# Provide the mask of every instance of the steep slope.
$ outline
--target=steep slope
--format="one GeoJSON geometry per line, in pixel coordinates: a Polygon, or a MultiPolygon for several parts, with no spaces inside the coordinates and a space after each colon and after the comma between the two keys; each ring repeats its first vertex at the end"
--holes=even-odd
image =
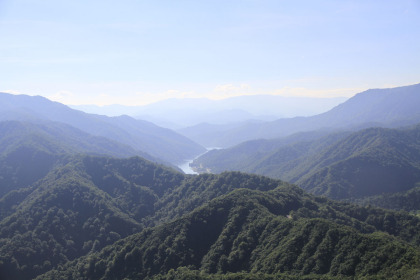
{"type": "Polygon", "coordinates": [[[281,177],[286,180],[293,179],[287,175],[287,169],[294,168],[290,162],[304,156],[308,156],[312,154],[317,153],[324,148],[349,135],[351,132],[340,132],[332,133],[328,130],[315,131],[299,133],[286,137],[277,139],[263,139],[247,141],[232,147],[224,149],[215,149],[210,151],[194,160],[190,165],[197,171],[203,173],[207,172],[218,173],[225,171],[240,171],[260,174],[277,178],[281,177]]]}
{"type": "Polygon", "coordinates": [[[359,199],[351,199],[352,202],[363,205],[369,205],[395,210],[402,210],[420,214],[420,184],[417,183],[415,188],[406,191],[394,193],[387,193],[379,195],[371,196],[364,197],[359,199]]]}
{"type": "Polygon", "coordinates": [[[357,198],[385,193],[394,193],[408,190],[414,187],[416,183],[420,181],[420,125],[412,129],[400,130],[374,128],[355,133],[331,146],[322,153],[306,160],[317,163],[309,165],[306,174],[298,179],[295,183],[316,194],[322,194],[334,198],[357,198]]]}
{"type": "Polygon", "coordinates": [[[0,279],[32,279],[37,275],[91,251],[95,251],[143,228],[142,219],[154,212],[154,204],[163,192],[179,184],[184,175],[169,169],[139,158],[118,159],[84,156],[77,156],[64,166],[55,169],[42,179],[28,188],[10,192],[0,200],[0,279]]]}
{"type": "Polygon", "coordinates": [[[89,181],[70,170],[63,169],[51,174],[42,181],[38,187],[19,204],[14,213],[3,219],[0,224],[0,251],[1,261],[0,271],[2,279],[31,279],[36,275],[84,254],[92,250],[97,250],[108,244],[111,244],[123,236],[127,236],[140,227],[138,223],[120,210],[116,204],[108,197],[93,187],[89,181]]]}
{"type": "Polygon", "coordinates": [[[343,103],[324,113],[310,117],[300,117],[279,119],[271,122],[257,123],[248,124],[223,132],[219,131],[210,136],[207,132],[203,138],[192,130],[182,131],[186,137],[194,136],[194,140],[200,143],[211,142],[214,146],[221,147],[227,147],[235,145],[245,141],[262,138],[266,139],[284,137],[298,132],[315,130],[329,128],[349,128],[361,126],[378,126],[395,127],[403,125],[415,124],[420,121],[420,112],[418,109],[420,106],[420,84],[415,85],[385,89],[373,89],[357,94],[343,103]]]}
{"type": "Polygon", "coordinates": [[[36,123],[16,121],[4,121],[0,123],[0,153],[3,154],[8,150],[12,150],[21,145],[30,145],[30,143],[50,152],[59,154],[70,153],[78,153],[99,154],[120,157],[128,157],[138,155],[153,160],[151,156],[135,150],[129,146],[108,139],[104,137],[94,136],[71,126],[61,123],[54,122],[36,123]]]}
{"type": "MultiPolygon", "coordinates": [[[[375,228],[365,222],[360,224],[366,229],[356,230],[331,219],[308,217],[312,214],[318,215],[315,209],[323,204],[310,198],[305,198],[290,189],[286,191],[282,188],[267,192],[241,189],[214,200],[178,220],[154,228],[150,228],[119,241],[97,253],[92,253],[61,268],[41,276],[36,279],[142,279],[160,274],[165,274],[180,267],[184,267],[210,274],[221,273],[243,273],[248,276],[258,272],[271,275],[282,272],[284,276],[315,274],[314,280],[322,274],[336,279],[371,277],[394,279],[409,279],[419,273],[420,253],[417,247],[403,242],[398,238],[386,233],[376,232],[375,228]]],[[[410,222],[412,230],[420,224],[420,220],[407,215],[403,223],[410,222]]],[[[386,220],[395,218],[393,211],[374,214],[377,218],[383,214],[386,220]]],[[[402,224],[397,223],[389,227],[389,231],[403,229],[402,224]]],[[[326,206],[327,211],[334,212],[331,207],[326,206]]],[[[356,207],[352,210],[363,210],[356,207]]]]}
{"type": "Polygon", "coordinates": [[[226,172],[218,175],[208,174],[196,176],[186,175],[137,157],[127,159],[77,155],[69,156],[43,178],[26,188],[11,191],[0,199],[0,279],[40,279],[142,279],[168,273],[183,266],[212,275],[216,273],[244,273],[250,276],[262,273],[273,276],[277,273],[295,276],[314,274],[318,277],[337,277],[386,276],[407,279],[419,271],[420,219],[405,212],[396,212],[336,202],[306,194],[302,189],[280,181],[256,175],[233,172],[226,172]]]}
{"type": "Polygon", "coordinates": [[[65,161],[66,154],[83,153],[92,154],[101,154],[120,157],[125,157],[139,155],[154,161],[159,161],[144,153],[136,151],[130,147],[108,139],[103,137],[93,136],[68,125],[61,123],[50,122],[40,123],[34,123],[14,121],[5,121],[0,123],[0,197],[11,190],[22,187],[26,187],[45,176],[53,168],[61,162],[65,161]]]}
{"type": "Polygon", "coordinates": [[[178,163],[204,152],[204,148],[185,137],[176,133],[171,130],[159,127],[149,122],[134,119],[127,116],[117,117],[110,117],[88,114],[80,111],[74,110],[60,103],[49,101],[48,99],[38,96],[13,95],[0,92],[0,120],[6,120],[43,121],[47,120],[65,123],[93,135],[105,137],[132,147],[133,149],[148,153],[153,156],[172,163],[178,163]]]}
{"type": "Polygon", "coordinates": [[[183,215],[216,197],[227,193],[237,188],[257,188],[272,189],[279,185],[280,181],[254,176],[242,176],[238,174],[225,174],[218,176],[188,176],[140,158],[119,159],[93,156],[67,157],[61,164],[36,183],[28,187],[10,191],[0,199],[0,279],[30,279],[39,274],[89,252],[97,250],[149,225],[161,223],[183,215]],[[187,190],[198,187],[202,189],[187,190]]]}
{"type": "Polygon", "coordinates": [[[396,130],[398,129],[372,128],[350,134],[349,132],[336,133],[310,141],[292,141],[300,138],[296,136],[278,140],[264,140],[247,142],[229,149],[212,151],[195,160],[192,165],[198,170],[218,173],[224,170],[236,170],[256,173],[282,179],[298,184],[305,189],[319,195],[325,195],[335,199],[354,198],[405,191],[414,187],[416,183],[420,181],[420,125],[413,128],[396,130]]]}

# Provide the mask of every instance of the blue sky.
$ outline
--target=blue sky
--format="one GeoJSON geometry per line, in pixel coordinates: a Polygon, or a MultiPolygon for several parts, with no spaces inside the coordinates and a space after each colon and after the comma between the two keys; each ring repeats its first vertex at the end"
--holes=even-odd
{"type": "Polygon", "coordinates": [[[380,1],[280,1],[228,1],[144,1],[126,0],[114,1],[0,0],[0,91],[43,96],[68,104],[114,104],[139,105],[167,98],[204,97],[216,99],[245,94],[277,94],[287,96],[303,96],[322,97],[349,96],[369,88],[390,87],[420,83],[420,0],[380,1]]]}

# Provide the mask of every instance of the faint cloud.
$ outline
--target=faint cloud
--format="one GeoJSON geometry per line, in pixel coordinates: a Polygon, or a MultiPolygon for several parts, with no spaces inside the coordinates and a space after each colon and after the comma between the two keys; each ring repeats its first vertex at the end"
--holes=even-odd
{"type": "Polygon", "coordinates": [[[198,98],[203,96],[199,96],[195,91],[184,91],[186,92],[181,92],[179,96],[181,98],[198,98]]]}
{"type": "Polygon", "coordinates": [[[75,97],[73,93],[69,91],[64,90],[60,90],[62,91],[59,91],[54,94],[47,96],[46,97],[51,100],[66,104],[70,104],[74,103],[74,97],[75,97]]]}
{"type": "Polygon", "coordinates": [[[243,83],[243,84],[238,85],[230,84],[217,85],[214,89],[212,93],[206,94],[207,97],[211,99],[222,99],[243,95],[248,95],[253,94],[251,91],[251,86],[248,84],[243,83]]]}
{"type": "Polygon", "coordinates": [[[180,91],[178,90],[170,89],[172,90],[169,90],[168,89],[167,94],[171,95],[175,95],[180,93],[180,91]]]}
{"type": "Polygon", "coordinates": [[[311,89],[300,87],[284,87],[275,91],[270,94],[291,97],[313,97],[317,98],[340,97],[350,97],[354,95],[359,92],[366,90],[365,88],[344,88],[322,89],[311,89]]]}
{"type": "Polygon", "coordinates": [[[5,91],[0,91],[1,92],[7,93],[15,95],[19,95],[22,94],[20,91],[16,90],[3,90],[5,91]]]}
{"type": "Polygon", "coordinates": [[[216,86],[215,91],[218,92],[229,92],[233,91],[246,90],[250,89],[250,86],[247,84],[240,84],[239,86],[235,86],[232,84],[223,84],[225,85],[220,85],[216,86]]]}
{"type": "Polygon", "coordinates": [[[60,99],[65,98],[72,97],[75,95],[72,92],[64,90],[60,91],[53,95],[52,95],[48,97],[60,99]]]}

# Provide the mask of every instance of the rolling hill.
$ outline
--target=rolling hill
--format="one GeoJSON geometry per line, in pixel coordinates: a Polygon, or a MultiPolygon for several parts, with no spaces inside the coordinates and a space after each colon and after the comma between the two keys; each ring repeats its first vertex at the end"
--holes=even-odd
{"type": "Polygon", "coordinates": [[[389,194],[407,191],[415,187],[417,182],[420,182],[420,125],[411,128],[401,129],[371,128],[352,133],[348,132],[335,133],[322,137],[322,132],[310,134],[300,134],[283,139],[250,141],[228,149],[211,151],[195,160],[193,164],[198,170],[218,173],[227,170],[236,170],[260,174],[278,178],[295,183],[307,190],[318,195],[324,195],[336,199],[342,199],[359,198],[387,193],[389,194]],[[308,137],[316,137],[309,142],[308,137]],[[299,140],[302,136],[305,140],[299,140]]]}
{"type": "Polygon", "coordinates": [[[397,212],[333,201],[307,194],[302,189],[284,182],[260,176],[229,171],[218,175],[206,174],[196,176],[186,175],[137,157],[126,159],[81,155],[69,155],[67,161],[56,167],[41,179],[25,188],[10,191],[0,199],[0,278],[5,279],[80,279],[109,279],[167,277],[174,273],[217,277],[222,273],[236,277],[257,277],[262,274],[268,277],[311,277],[315,279],[342,279],[356,277],[388,277],[409,279],[419,273],[420,255],[420,219],[407,213],[397,212]]]}
{"type": "Polygon", "coordinates": [[[128,157],[140,155],[154,162],[162,162],[143,152],[137,151],[130,147],[100,136],[93,136],[66,124],[54,122],[42,122],[35,123],[19,121],[4,121],[0,123],[0,186],[0,197],[10,190],[28,186],[44,176],[56,166],[65,161],[69,154],[76,154],[80,153],[96,155],[105,155],[119,157],[128,157]]]}
{"type": "Polygon", "coordinates": [[[213,125],[212,129],[216,133],[208,133],[199,126],[186,129],[179,130],[179,132],[193,140],[204,145],[209,144],[213,147],[227,147],[235,145],[245,141],[259,139],[268,139],[284,137],[298,132],[311,131],[322,129],[348,129],[373,126],[395,127],[413,124],[420,122],[420,112],[418,109],[420,106],[420,84],[415,85],[385,89],[371,89],[358,94],[330,110],[321,114],[309,117],[284,118],[269,122],[255,123],[249,123],[227,130],[219,129],[213,125]]]}
{"type": "Polygon", "coordinates": [[[162,126],[169,125],[172,129],[195,125],[200,123],[223,124],[227,124],[252,120],[274,120],[281,117],[308,116],[321,113],[326,111],[346,100],[344,97],[332,98],[289,97],[274,95],[245,95],[218,100],[212,100],[204,98],[173,98],[142,106],[123,106],[119,105],[101,106],[102,107],[92,105],[70,106],[73,108],[85,111],[85,112],[115,116],[126,114],[136,118],[148,120],[162,126]]]}
{"type": "Polygon", "coordinates": [[[39,96],[15,95],[0,93],[0,121],[13,120],[40,122],[51,121],[65,123],[95,136],[102,136],[129,146],[135,150],[144,152],[164,161],[176,164],[196,156],[205,151],[205,149],[199,145],[185,137],[171,130],[159,127],[149,122],[145,121],[137,120],[127,116],[111,117],[89,114],[72,109],[64,105],[39,96]]]}
{"type": "MultiPolygon", "coordinates": [[[[171,168],[134,155],[145,148],[152,156],[161,155],[173,162],[201,151],[202,147],[169,130],[125,116],[111,118],[83,113],[40,97],[0,95],[0,158],[0,279],[226,279],[417,279],[420,275],[420,218],[412,213],[372,207],[370,201],[379,205],[390,201],[393,209],[413,211],[411,205],[416,205],[420,175],[420,125],[402,129],[370,128],[358,131],[337,131],[334,127],[299,133],[286,138],[246,142],[230,149],[210,152],[196,162],[206,158],[219,168],[237,163],[241,169],[275,176],[281,170],[289,180],[322,197],[307,193],[302,188],[278,179],[234,171],[217,174],[186,175],[171,168]],[[324,196],[355,201],[364,205],[332,200],[324,196]]],[[[352,106],[342,104],[336,119],[337,125],[359,109],[361,115],[354,115],[354,126],[362,127],[359,121],[369,118],[375,123],[375,117],[365,108],[343,110],[352,106]]],[[[410,123],[416,119],[414,108],[407,107],[405,115],[389,108],[387,125],[410,123]]],[[[390,97],[397,92],[414,103],[411,88],[390,89],[390,97]]],[[[375,96],[369,104],[389,104],[375,96]]],[[[396,107],[405,106],[394,101],[396,107]]],[[[382,89],[379,96],[387,95],[382,89]]]]}
{"type": "MultiPolygon", "coordinates": [[[[326,275],[330,279],[345,279],[369,277],[406,278],[414,278],[417,273],[420,256],[419,249],[386,232],[399,231],[403,223],[420,223],[413,217],[400,217],[396,224],[388,225],[388,220],[394,221],[395,217],[391,212],[373,213],[368,210],[365,215],[383,217],[387,228],[384,233],[379,231],[367,220],[362,222],[354,217],[352,222],[360,225],[361,229],[357,230],[332,219],[318,218],[316,213],[323,204],[310,198],[304,198],[297,190],[280,188],[265,192],[256,190],[239,189],[217,198],[174,221],[153,228],[149,228],[119,241],[110,246],[69,263],[59,269],[48,272],[36,279],[140,279],[173,273],[176,268],[188,267],[188,271],[198,271],[205,280],[210,276],[230,273],[239,277],[258,277],[258,275],[296,276],[311,275],[313,280],[326,275]]],[[[341,215],[346,220],[344,212],[336,212],[325,205],[327,211],[341,215]]]]}

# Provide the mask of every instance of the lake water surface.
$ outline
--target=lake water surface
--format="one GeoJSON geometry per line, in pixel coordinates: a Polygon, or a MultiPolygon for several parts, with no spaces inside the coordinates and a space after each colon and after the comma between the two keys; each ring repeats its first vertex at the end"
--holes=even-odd
{"type": "Polygon", "coordinates": [[[199,155],[192,159],[188,160],[183,163],[177,166],[185,173],[188,174],[198,174],[198,173],[191,169],[190,164],[191,163],[197,158],[203,155],[212,150],[218,149],[222,149],[217,147],[212,147],[210,148],[205,148],[208,150],[204,153],[199,155]]]}

